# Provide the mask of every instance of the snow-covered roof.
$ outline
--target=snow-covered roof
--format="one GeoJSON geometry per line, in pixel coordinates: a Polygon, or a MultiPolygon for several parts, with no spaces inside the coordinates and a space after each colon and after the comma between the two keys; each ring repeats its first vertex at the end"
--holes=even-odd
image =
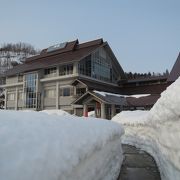
{"type": "Polygon", "coordinates": [[[137,98],[149,96],[152,94],[140,94],[128,95],[124,95],[112,93],[107,92],[99,91],[94,90],[93,92],[94,92],[101,95],[105,97],[105,96],[109,95],[119,97],[132,97],[137,98]]]}

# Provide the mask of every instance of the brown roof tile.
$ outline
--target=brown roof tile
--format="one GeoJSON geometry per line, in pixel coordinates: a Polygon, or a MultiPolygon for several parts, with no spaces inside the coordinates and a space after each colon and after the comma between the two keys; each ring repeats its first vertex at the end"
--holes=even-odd
{"type": "Polygon", "coordinates": [[[120,94],[130,95],[137,94],[160,94],[171,84],[169,83],[165,83],[163,84],[159,84],[143,85],[139,86],[125,87],[120,87],[119,90],[120,94]]]}
{"type": "Polygon", "coordinates": [[[129,106],[140,107],[149,106],[153,106],[157,101],[160,97],[160,95],[158,94],[154,94],[152,95],[146,96],[137,98],[133,97],[127,97],[126,99],[128,107],[129,106]]]}
{"type": "Polygon", "coordinates": [[[46,54],[44,49],[43,52],[43,53],[37,56],[32,57],[27,59],[25,63],[17,66],[10,70],[6,72],[6,76],[10,76],[24,72],[26,72],[44,68],[55,66],[61,64],[69,63],[72,62],[77,61],[83,58],[91,53],[99,47],[104,45],[107,43],[103,43],[102,38],[100,42],[100,40],[93,41],[86,43],[85,42],[83,46],[76,44],[78,43],[77,39],[76,41],[73,41],[67,44],[66,48],[63,50],[59,49],[61,50],[54,51],[50,53],[46,52],[46,54]]]}
{"type": "Polygon", "coordinates": [[[117,94],[119,93],[119,89],[118,85],[112,84],[112,85],[105,82],[101,82],[95,79],[95,80],[88,79],[84,78],[78,78],[78,79],[74,81],[72,85],[76,85],[78,81],[83,82],[81,83],[86,84],[89,90],[93,90],[104,91],[113,93],[117,93],[117,94]]]}

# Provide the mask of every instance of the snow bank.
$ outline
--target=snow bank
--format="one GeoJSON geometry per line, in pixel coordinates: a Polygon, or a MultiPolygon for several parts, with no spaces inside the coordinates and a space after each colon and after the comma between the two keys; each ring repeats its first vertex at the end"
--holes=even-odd
{"type": "Polygon", "coordinates": [[[112,118],[113,121],[120,123],[124,125],[133,125],[139,123],[137,124],[142,124],[146,123],[146,119],[148,115],[148,112],[150,111],[146,111],[139,110],[135,111],[123,111],[112,118]]]}
{"type": "Polygon", "coordinates": [[[96,111],[89,111],[88,113],[88,117],[96,117],[95,112],[96,111]]]}
{"type": "Polygon", "coordinates": [[[80,118],[73,116],[66,116],[48,115],[43,112],[2,111],[1,111],[0,112],[0,177],[4,180],[74,180],[101,180],[99,179],[108,180],[116,180],[118,175],[122,161],[122,155],[121,142],[120,138],[123,133],[123,128],[116,123],[105,120],[99,120],[92,118],[80,118]]]}
{"type": "Polygon", "coordinates": [[[49,115],[55,115],[62,116],[71,115],[69,113],[63,110],[59,109],[56,109],[52,110],[45,110],[39,111],[45,113],[49,115]]]}
{"type": "Polygon", "coordinates": [[[115,117],[114,121],[124,124],[125,130],[125,135],[122,140],[125,143],[129,144],[134,145],[145,150],[151,154],[155,159],[159,167],[162,180],[179,180],[180,176],[180,116],[180,94],[179,96],[180,88],[180,77],[177,81],[167,88],[167,90],[162,93],[161,97],[146,116],[143,112],[142,116],[144,116],[143,122],[141,122],[141,114],[139,114],[139,122],[137,119],[136,112],[132,112],[126,115],[120,116],[119,114],[119,119],[115,117]],[[132,119],[134,113],[135,120],[132,119]],[[126,117],[126,122],[122,118],[126,117]],[[129,120],[128,118],[129,114],[130,116],[129,120]]]}

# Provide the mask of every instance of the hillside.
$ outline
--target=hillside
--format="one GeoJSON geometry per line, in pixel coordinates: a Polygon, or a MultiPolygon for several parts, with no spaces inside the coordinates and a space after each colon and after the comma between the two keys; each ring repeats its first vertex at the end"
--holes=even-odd
{"type": "Polygon", "coordinates": [[[19,42],[21,43],[11,44],[13,43],[3,44],[0,48],[0,75],[3,75],[6,70],[11,68],[16,65],[20,63],[23,63],[26,58],[37,54],[39,53],[39,51],[35,49],[32,45],[25,43],[19,42]]]}

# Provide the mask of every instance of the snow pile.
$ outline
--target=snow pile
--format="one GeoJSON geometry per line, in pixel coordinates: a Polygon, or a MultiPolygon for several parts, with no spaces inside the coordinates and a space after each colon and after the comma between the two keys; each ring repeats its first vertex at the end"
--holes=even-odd
{"type": "Polygon", "coordinates": [[[128,113],[126,117],[126,122],[120,118],[124,117],[119,115],[119,119],[114,118],[114,120],[123,124],[125,128],[125,135],[122,141],[128,144],[134,145],[145,150],[151,154],[155,159],[159,167],[162,180],[179,180],[180,176],[180,129],[180,94],[179,96],[180,88],[180,77],[177,81],[167,88],[167,90],[162,93],[160,98],[151,110],[144,118],[142,123],[141,115],[138,116],[140,117],[139,122],[136,116],[136,112],[134,113],[132,112],[128,121],[128,113]],[[133,113],[135,116],[135,120],[132,120],[133,113]]]}
{"type": "Polygon", "coordinates": [[[88,117],[96,117],[95,112],[96,111],[89,111],[88,113],[88,117]]]}
{"type": "Polygon", "coordinates": [[[69,113],[60,109],[56,110],[58,109],[53,109],[55,110],[45,110],[39,111],[45,113],[49,115],[55,115],[62,116],[71,115],[69,113]]]}
{"type": "Polygon", "coordinates": [[[36,112],[10,111],[0,111],[0,177],[4,180],[74,180],[97,180],[101,179],[106,180],[113,180],[117,179],[123,157],[122,156],[121,142],[120,137],[124,133],[123,128],[116,123],[104,120],[99,120],[92,118],[80,118],[73,116],[66,116],[48,115],[42,112],[36,112]]]}
{"type": "Polygon", "coordinates": [[[139,123],[137,124],[142,124],[146,123],[147,120],[146,119],[148,115],[148,112],[150,111],[146,111],[138,110],[136,111],[123,111],[112,118],[113,121],[118,122],[124,125],[133,125],[139,123]]]}

